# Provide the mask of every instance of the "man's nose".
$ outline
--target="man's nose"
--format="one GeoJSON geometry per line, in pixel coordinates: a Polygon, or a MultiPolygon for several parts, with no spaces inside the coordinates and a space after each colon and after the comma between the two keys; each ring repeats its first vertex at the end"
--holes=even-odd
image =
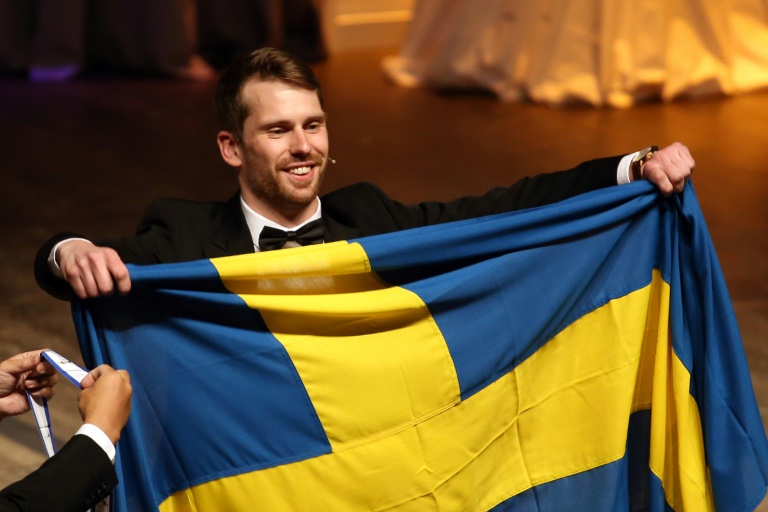
{"type": "Polygon", "coordinates": [[[291,140],[290,150],[292,154],[301,154],[303,155],[311,153],[311,147],[308,140],[306,135],[302,129],[294,130],[292,135],[291,140]]]}

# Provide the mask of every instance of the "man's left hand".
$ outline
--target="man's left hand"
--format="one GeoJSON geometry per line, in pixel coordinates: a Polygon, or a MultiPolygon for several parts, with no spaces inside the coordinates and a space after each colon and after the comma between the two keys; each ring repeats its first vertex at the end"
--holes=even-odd
{"type": "Polygon", "coordinates": [[[668,146],[655,152],[647,162],[641,167],[641,177],[656,185],[664,196],[669,196],[673,193],[679,193],[683,191],[686,182],[691,176],[695,167],[695,162],[687,147],[678,141],[668,146]]]}
{"type": "Polygon", "coordinates": [[[32,352],[22,353],[0,363],[0,420],[6,416],[11,416],[21,414],[29,410],[29,404],[24,390],[28,390],[34,396],[38,397],[51,398],[55,392],[53,387],[58,380],[58,375],[51,365],[41,360],[40,353],[44,350],[37,350],[32,352]]]}

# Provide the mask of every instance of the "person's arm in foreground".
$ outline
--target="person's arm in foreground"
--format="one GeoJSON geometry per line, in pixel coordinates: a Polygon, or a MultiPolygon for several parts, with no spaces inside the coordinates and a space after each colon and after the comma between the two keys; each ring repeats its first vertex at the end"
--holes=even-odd
{"type": "MultiPolygon", "coordinates": [[[[102,500],[118,482],[113,465],[114,445],[119,439],[121,430],[127,421],[130,412],[132,390],[127,372],[102,365],[90,372],[82,382],[83,390],[78,399],[80,412],[85,424],[61,450],[30,475],[0,491],[0,511],[55,510],[64,512],[85,510],[102,500]]],[[[30,371],[38,372],[40,363],[39,351],[23,355],[21,362],[11,359],[0,364],[0,406],[5,414],[11,410],[18,415],[19,407],[7,408],[10,403],[1,400],[17,392],[18,384],[8,393],[8,381],[27,382],[30,377],[23,374],[30,371]]],[[[37,391],[43,396],[51,396],[52,392],[37,391]]]]}

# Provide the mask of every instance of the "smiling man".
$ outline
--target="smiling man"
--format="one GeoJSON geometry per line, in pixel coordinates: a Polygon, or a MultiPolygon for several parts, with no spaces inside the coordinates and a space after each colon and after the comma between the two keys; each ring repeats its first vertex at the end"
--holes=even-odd
{"type": "Polygon", "coordinates": [[[286,52],[264,47],[236,59],[221,76],[216,93],[216,106],[221,128],[216,138],[223,160],[237,171],[239,191],[226,202],[199,202],[171,199],[157,200],[148,208],[134,237],[92,242],[75,232],[55,235],[39,250],[35,263],[35,275],[41,287],[57,298],[70,299],[73,294],[83,298],[130,291],[131,283],[125,263],[146,264],[188,261],[350,239],[517,210],[553,203],[586,192],[644,178],[654,183],[665,196],[682,190],[695,165],[687,148],[678,142],[659,150],[654,146],[638,152],[587,161],[569,170],[543,174],[524,179],[508,187],[497,187],[480,196],[466,197],[445,203],[431,201],[407,206],[390,198],[372,183],[358,183],[320,197],[319,191],[328,163],[329,141],[320,85],[310,67],[286,52]]]}
{"type": "MultiPolygon", "coordinates": [[[[219,115],[225,128],[218,135],[218,142],[222,157],[226,163],[237,169],[241,193],[245,204],[258,214],[287,227],[294,227],[306,221],[318,211],[319,203],[317,198],[328,159],[328,132],[316,82],[307,80],[279,81],[268,76],[247,79],[238,94],[243,111],[248,113],[244,120],[227,114],[233,109],[226,102],[232,95],[219,94],[219,115]]],[[[239,84],[225,84],[226,75],[219,88],[236,89],[239,84]]]]}

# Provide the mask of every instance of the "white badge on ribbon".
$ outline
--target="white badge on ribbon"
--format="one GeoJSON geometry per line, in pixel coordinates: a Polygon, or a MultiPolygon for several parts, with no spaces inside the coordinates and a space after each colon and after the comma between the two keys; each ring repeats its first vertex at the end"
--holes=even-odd
{"type": "Polygon", "coordinates": [[[41,357],[49,362],[57,371],[63,375],[74,384],[79,387],[82,381],[89,372],[75,363],[65,358],[56,352],[51,350],[42,351],[41,357]]]}
{"type": "MultiPolygon", "coordinates": [[[[47,399],[40,397],[33,397],[27,390],[27,396],[31,410],[36,420],[47,455],[51,457],[56,453],[56,449],[51,426],[49,411],[47,403],[47,399]]],[[[74,384],[80,387],[80,383],[88,373],[88,371],[52,350],[41,352],[41,360],[46,360],[60,373],[74,384]]]]}
{"type": "Polygon", "coordinates": [[[41,437],[44,446],[48,457],[52,457],[55,453],[56,449],[51,429],[50,420],[47,403],[47,399],[40,397],[34,397],[27,391],[27,398],[29,402],[31,410],[35,418],[41,437]]]}

